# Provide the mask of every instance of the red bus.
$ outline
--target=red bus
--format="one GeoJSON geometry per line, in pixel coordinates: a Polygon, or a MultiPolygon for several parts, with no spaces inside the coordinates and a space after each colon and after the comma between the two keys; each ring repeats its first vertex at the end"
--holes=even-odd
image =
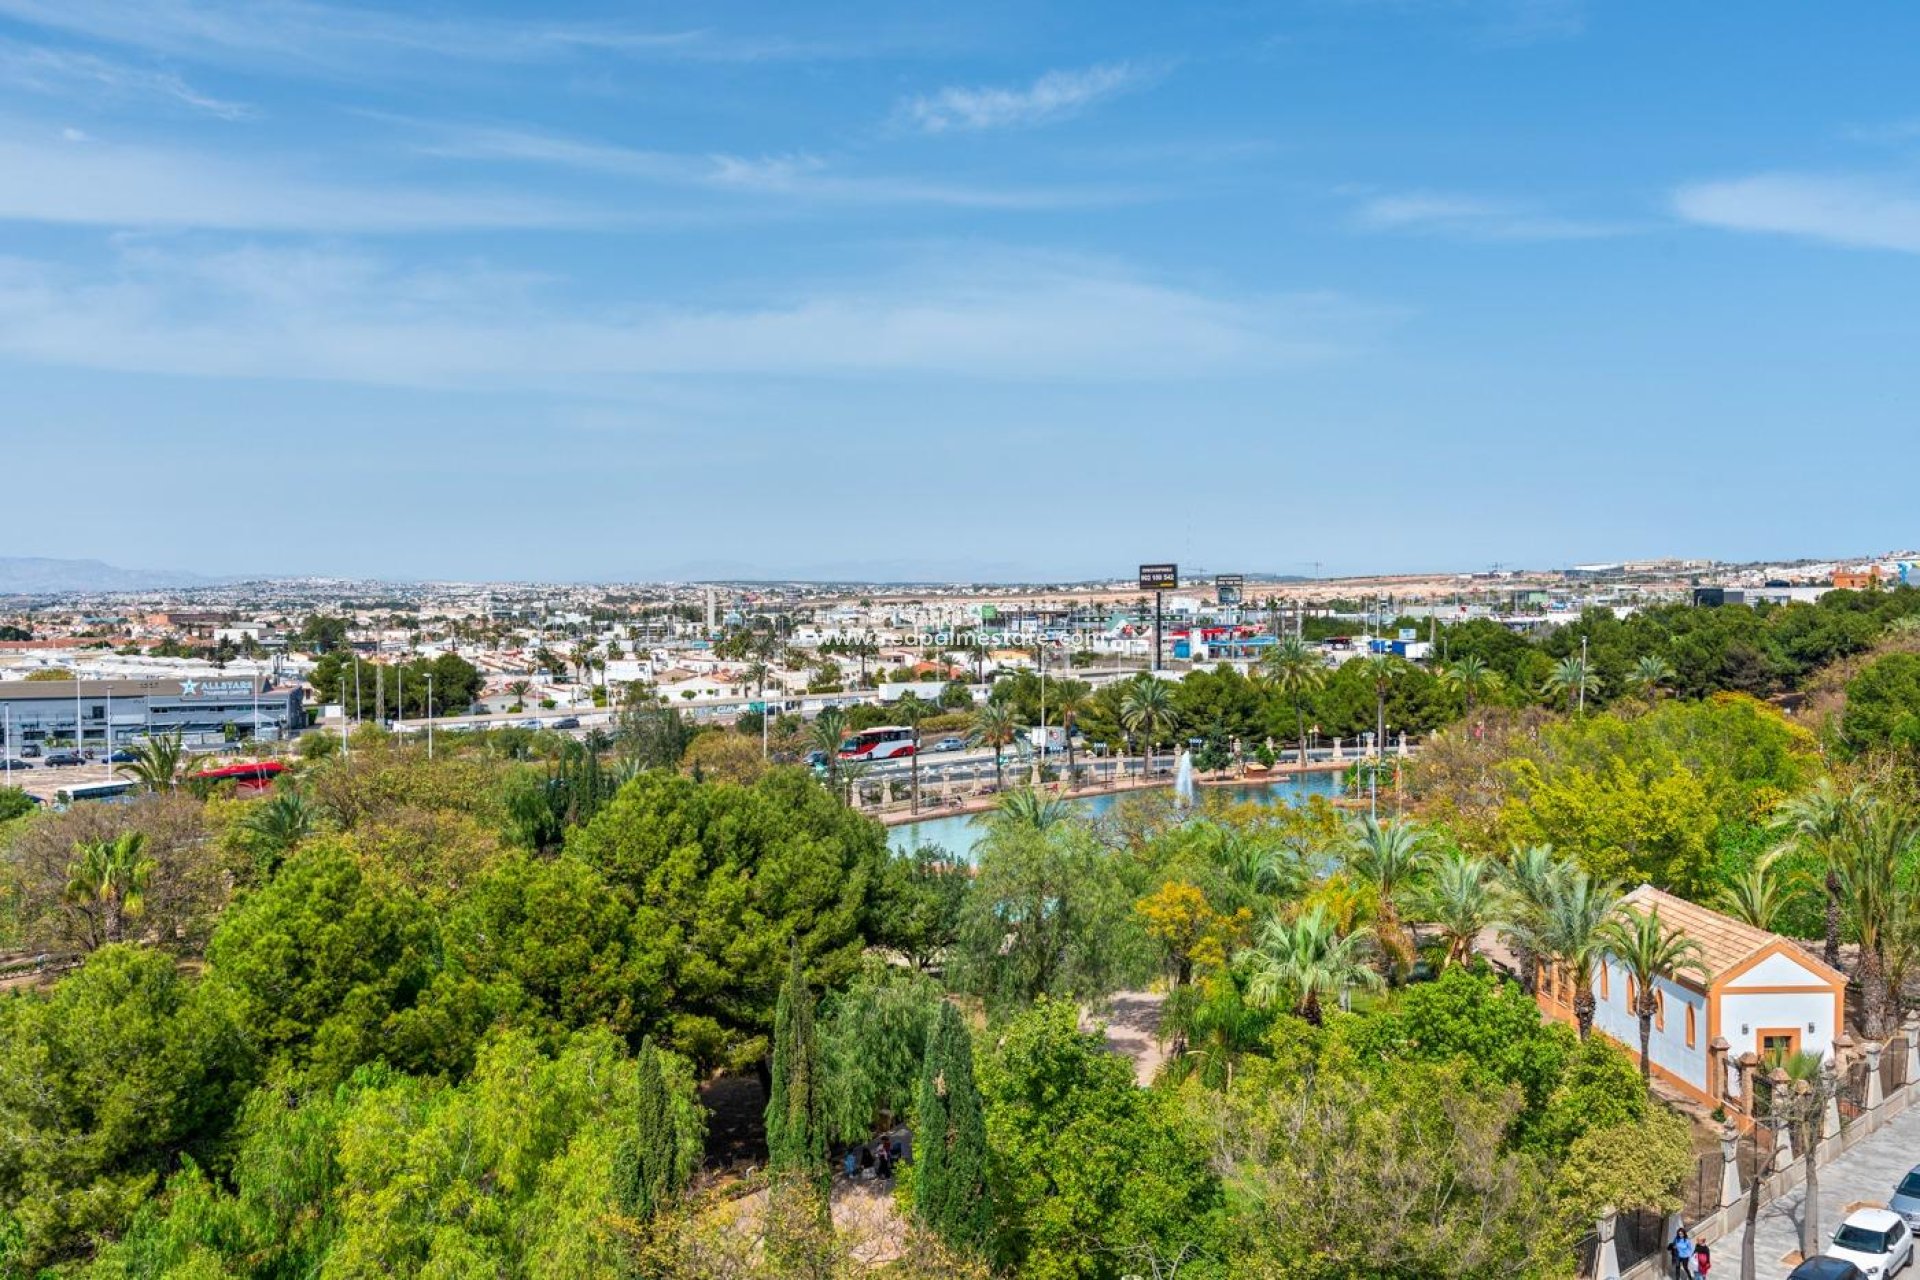
{"type": "Polygon", "coordinates": [[[204,771],[190,775],[190,781],[217,783],[233,783],[237,794],[252,794],[271,790],[277,780],[286,770],[284,765],[276,761],[242,763],[204,771]]]}

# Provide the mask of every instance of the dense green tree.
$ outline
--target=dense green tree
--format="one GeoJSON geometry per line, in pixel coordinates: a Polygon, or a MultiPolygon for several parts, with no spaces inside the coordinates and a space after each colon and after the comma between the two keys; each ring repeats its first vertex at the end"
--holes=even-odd
{"type": "Polygon", "coordinates": [[[347,1078],[358,1064],[383,1058],[396,1015],[410,1008],[428,980],[436,939],[432,916],[418,898],[383,871],[365,866],[338,841],[315,840],[293,856],[270,884],[233,906],[208,944],[209,982],[227,1001],[278,1077],[327,1086],[347,1078]]]}
{"type": "Polygon", "coordinates": [[[635,1059],[635,1093],[630,1132],[624,1137],[615,1166],[616,1192],[622,1209],[644,1221],[663,1209],[682,1186],[684,1163],[679,1147],[680,1135],[675,1123],[672,1100],[662,1068],[660,1053],[650,1040],[643,1041],[635,1059]]]}
{"type": "Polygon", "coordinates": [[[972,1037],[956,1007],[942,1001],[928,1031],[917,1101],[913,1210],[920,1222],[953,1245],[973,1251],[986,1247],[992,1224],[992,1207],[987,1188],[987,1140],[983,1104],[974,1078],[972,1037]]]}
{"type": "Polygon", "coordinates": [[[776,1009],[768,1101],[765,1113],[769,1172],[777,1183],[813,1190],[824,1198],[830,1174],[827,1158],[826,1090],[815,1013],[815,998],[808,985],[797,949],[791,956],[787,977],[780,990],[776,1009]]]}
{"type": "Polygon", "coordinates": [[[38,1268],[79,1256],[91,1238],[116,1235],[180,1153],[212,1156],[252,1069],[247,1040],[227,1008],[188,981],[165,954],[130,946],[107,946],[92,954],[81,968],[49,990],[0,997],[0,1274],[36,1275],[38,1268]]]}
{"type": "Polygon", "coordinates": [[[1878,658],[1850,679],[1846,686],[1846,704],[1840,725],[1847,746],[1858,753],[1884,747],[1910,752],[1920,751],[1920,653],[1894,652],[1878,658]]]}
{"type": "Polygon", "coordinates": [[[1219,1184],[1199,1147],[1180,1130],[1176,1098],[1135,1087],[1131,1061],[1108,1051],[1101,1035],[1079,1031],[1073,1005],[1042,1001],[1012,1019],[979,1065],[978,1084],[985,1107],[989,1153],[989,1183],[997,1214],[995,1254],[1019,1274],[1077,1280],[1116,1280],[1124,1274],[1153,1273],[1152,1261],[1200,1261],[1218,1256],[1222,1202],[1219,1184]]]}
{"type": "Polygon", "coordinates": [[[567,852],[598,869],[632,917],[638,968],[653,978],[668,1017],[662,1042],[707,1064],[725,1062],[744,1067],[767,1058],[776,996],[793,947],[811,980],[830,988],[850,977],[868,940],[881,932],[874,915],[887,856],[882,829],[844,806],[801,769],[778,769],[750,787],[697,783],[682,777],[647,772],[631,782],[591,822],[570,834],[567,852]]]}
{"type": "Polygon", "coordinates": [[[1451,967],[1434,981],[1408,986],[1391,1009],[1341,1022],[1341,1033],[1364,1059],[1451,1063],[1468,1081],[1519,1088],[1523,1105],[1516,1117],[1522,1130],[1542,1114],[1576,1050],[1576,1037],[1566,1026],[1542,1019],[1535,1001],[1518,987],[1483,970],[1451,967]]]}
{"type": "Polygon", "coordinates": [[[886,865],[874,908],[878,941],[896,951],[918,970],[935,968],[959,938],[965,904],[973,882],[971,868],[939,846],[922,845],[909,852],[892,852],[886,865]]]}
{"type": "Polygon", "coordinates": [[[1124,869],[1082,824],[1058,824],[1042,829],[1007,823],[994,826],[978,847],[979,867],[967,901],[954,963],[954,981],[995,1005],[1024,1005],[1042,994],[1095,1000],[1150,972],[1154,955],[1131,907],[1136,894],[1123,877],[1124,869]]]}
{"type": "Polygon", "coordinates": [[[4,823],[33,812],[36,806],[32,797],[23,789],[0,785],[0,823],[4,823]]]}
{"type": "Polygon", "coordinates": [[[879,1124],[889,1125],[910,1113],[930,1026],[943,999],[940,985],[921,973],[869,958],[846,988],[826,994],[816,1016],[820,1044],[822,1107],[830,1142],[865,1141],[879,1124]]]}

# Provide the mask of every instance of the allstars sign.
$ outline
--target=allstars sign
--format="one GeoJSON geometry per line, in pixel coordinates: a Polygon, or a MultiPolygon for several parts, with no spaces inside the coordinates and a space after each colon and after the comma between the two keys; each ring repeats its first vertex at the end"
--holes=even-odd
{"type": "Polygon", "coordinates": [[[180,696],[184,698],[237,697],[251,696],[255,690],[251,680],[209,680],[188,678],[180,681],[180,696]]]}

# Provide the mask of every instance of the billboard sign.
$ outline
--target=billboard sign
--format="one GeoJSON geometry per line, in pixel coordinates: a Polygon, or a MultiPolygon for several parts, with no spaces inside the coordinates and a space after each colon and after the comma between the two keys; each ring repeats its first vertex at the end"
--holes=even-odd
{"type": "Polygon", "coordinates": [[[1216,575],[1215,583],[1217,604],[1223,606],[1233,606],[1242,603],[1244,587],[1244,575],[1236,574],[1216,575]]]}
{"type": "Polygon", "coordinates": [[[1177,590],[1179,585],[1177,565],[1169,563],[1139,565],[1139,589],[1145,591],[1154,591],[1177,590]]]}

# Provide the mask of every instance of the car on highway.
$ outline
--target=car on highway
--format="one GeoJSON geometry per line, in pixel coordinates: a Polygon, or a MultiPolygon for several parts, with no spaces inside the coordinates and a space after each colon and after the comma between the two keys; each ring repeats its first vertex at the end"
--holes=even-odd
{"type": "Polygon", "coordinates": [[[826,751],[819,749],[815,749],[808,752],[805,758],[806,764],[818,771],[824,770],[828,763],[828,755],[826,751]]]}
{"type": "Polygon", "coordinates": [[[107,759],[109,763],[134,763],[138,758],[134,753],[124,748],[113,752],[107,759]]]}
{"type": "Polygon", "coordinates": [[[517,722],[515,727],[536,730],[541,728],[541,722],[535,718],[529,718],[517,722]]]}
{"type": "Polygon", "coordinates": [[[21,751],[21,756],[28,758],[36,758],[42,755],[41,748],[36,744],[26,744],[21,751]]]}
{"type": "Polygon", "coordinates": [[[78,753],[69,751],[63,751],[48,755],[45,759],[46,767],[73,767],[85,765],[86,761],[84,757],[78,753]]]}
{"type": "Polygon", "coordinates": [[[964,750],[966,745],[964,739],[956,736],[948,736],[940,739],[925,748],[928,753],[935,753],[954,752],[964,750]]]}
{"type": "Polygon", "coordinates": [[[34,762],[24,759],[16,759],[0,764],[0,767],[9,768],[15,770],[26,770],[36,768],[34,762]]]}
{"type": "Polygon", "coordinates": [[[1846,1217],[1832,1236],[1826,1254],[1852,1263],[1871,1280],[1882,1280],[1911,1265],[1914,1254],[1913,1235],[1902,1216],[1890,1209],[1859,1209],[1846,1217]]]}
{"type": "Polygon", "coordinates": [[[1802,1261],[1789,1275],[1788,1280],[1865,1280],[1864,1272],[1845,1259],[1821,1255],[1802,1261]]]}
{"type": "Polygon", "coordinates": [[[568,716],[555,721],[548,727],[554,730],[569,730],[581,728],[581,721],[576,717],[568,716]]]}
{"type": "Polygon", "coordinates": [[[1920,1229],[1920,1165],[1916,1165],[1902,1178],[1888,1202],[1888,1209],[1899,1214],[1907,1223],[1910,1230],[1920,1229]]]}

